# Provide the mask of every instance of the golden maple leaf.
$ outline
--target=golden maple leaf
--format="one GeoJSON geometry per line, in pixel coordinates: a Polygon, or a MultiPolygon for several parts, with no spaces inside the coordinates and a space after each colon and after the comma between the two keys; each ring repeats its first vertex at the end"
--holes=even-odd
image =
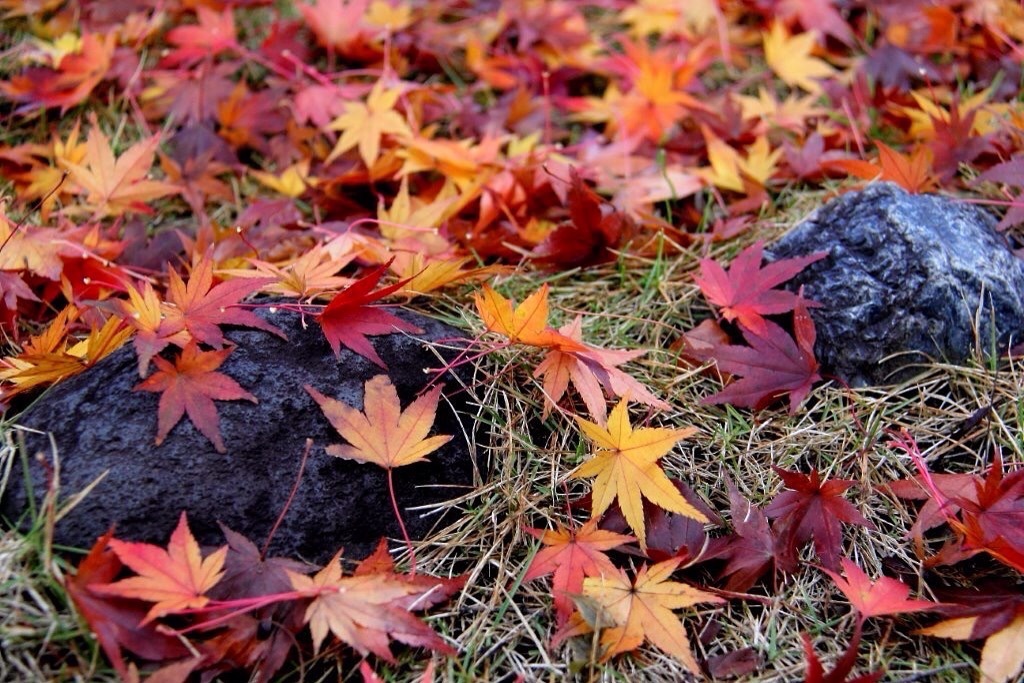
{"type": "Polygon", "coordinates": [[[394,108],[402,91],[400,88],[385,89],[382,81],[378,81],[371,90],[365,103],[359,102],[346,103],[344,112],[332,121],[328,128],[337,131],[344,131],[325,162],[329,164],[345,152],[357,146],[360,156],[368,169],[372,169],[380,154],[381,141],[385,135],[392,135],[402,139],[411,138],[413,134],[406,121],[394,108]]]}
{"type": "Polygon", "coordinates": [[[820,93],[821,87],[817,80],[835,75],[835,69],[827,63],[811,54],[817,39],[816,33],[806,32],[791,36],[781,22],[775,22],[763,40],[766,61],[769,67],[786,83],[812,93],[820,93]]]}
{"type": "Polygon", "coordinates": [[[587,577],[583,583],[583,597],[592,607],[586,612],[597,618],[587,621],[577,616],[563,635],[572,635],[600,629],[601,659],[605,661],[618,654],[635,650],[646,640],[679,660],[694,674],[699,675],[700,669],[693,657],[684,627],[672,611],[700,603],[724,603],[722,598],[687,584],[668,580],[681,561],[678,557],[655,564],[641,566],[632,582],[622,569],[597,577],[587,577]]]}
{"type": "Polygon", "coordinates": [[[596,517],[605,512],[616,498],[627,522],[636,534],[642,548],[646,549],[645,517],[641,498],[647,499],[663,509],[681,514],[701,522],[708,522],[707,518],[685,499],[657,463],[677,442],[694,434],[697,429],[633,428],[629,422],[627,401],[624,397],[610,412],[607,428],[577,417],[579,426],[596,448],[593,457],[581,465],[571,474],[572,478],[594,477],[592,514],[596,517]]]}
{"type": "Polygon", "coordinates": [[[328,446],[326,450],[330,455],[363,463],[374,463],[388,470],[423,460],[427,455],[451,440],[450,435],[427,436],[434,422],[441,389],[440,385],[418,398],[402,412],[397,392],[387,375],[377,375],[366,382],[364,393],[364,410],[360,411],[337,400],[325,396],[309,385],[305,387],[307,391],[321,407],[327,418],[348,444],[344,445],[337,444],[328,446]]]}

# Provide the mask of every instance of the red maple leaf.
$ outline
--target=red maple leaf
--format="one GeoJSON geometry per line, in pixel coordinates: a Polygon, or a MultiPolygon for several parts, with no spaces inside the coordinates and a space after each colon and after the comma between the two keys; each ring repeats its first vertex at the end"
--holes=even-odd
{"type": "Polygon", "coordinates": [[[623,213],[613,210],[602,211],[602,199],[585,183],[576,168],[570,168],[570,184],[567,199],[571,221],[559,225],[532,252],[533,258],[546,266],[561,270],[588,266],[614,260],[615,254],[612,250],[627,240],[635,227],[630,219],[623,213]]]}
{"type": "Polygon", "coordinates": [[[779,260],[761,267],[764,241],[758,241],[738,254],[727,271],[713,259],[702,259],[700,263],[701,274],[693,278],[703,292],[708,301],[718,307],[722,316],[729,321],[735,321],[747,330],[759,334],[765,334],[766,322],[762,316],[788,312],[794,309],[799,296],[791,292],[773,289],[778,285],[792,278],[808,265],[823,258],[828,254],[820,252],[801,257],[779,260]]]}
{"type": "Polygon", "coordinates": [[[187,284],[172,269],[167,292],[167,304],[164,308],[165,318],[161,324],[158,336],[162,338],[170,337],[183,329],[187,330],[195,341],[219,348],[223,346],[225,340],[219,325],[234,325],[257,328],[285,338],[285,334],[278,328],[260,318],[250,311],[237,307],[240,300],[274,280],[270,278],[238,278],[213,286],[212,257],[208,251],[193,267],[192,273],[187,284]]]}
{"type": "Polygon", "coordinates": [[[909,599],[910,587],[898,579],[883,576],[873,583],[864,571],[855,563],[844,556],[840,560],[846,578],[841,577],[837,572],[823,568],[849,600],[852,606],[858,613],[858,619],[862,621],[874,616],[891,615],[919,611],[938,609],[941,605],[930,601],[909,599]]]}
{"type": "Polygon", "coordinates": [[[881,679],[883,672],[872,672],[852,678],[849,677],[857,658],[858,650],[862,635],[862,621],[857,621],[849,644],[844,652],[836,662],[834,668],[827,674],[815,653],[810,639],[807,634],[801,634],[807,663],[807,671],[805,677],[805,683],[875,683],[881,679]]]}
{"type": "Polygon", "coordinates": [[[871,529],[876,528],[841,494],[856,483],[852,480],[834,479],[822,482],[819,471],[813,470],[807,475],[773,466],[789,490],[779,493],[764,510],[769,518],[777,520],[775,528],[780,540],[795,557],[800,547],[813,537],[816,552],[824,565],[833,570],[838,568],[842,542],[841,522],[858,525],[871,529]]]}
{"type": "Polygon", "coordinates": [[[538,551],[523,577],[523,581],[530,581],[553,573],[552,585],[557,622],[560,627],[566,623],[573,610],[572,597],[582,594],[584,578],[613,574],[618,571],[604,552],[636,540],[631,536],[597,528],[597,519],[591,519],[577,530],[560,526],[557,530],[543,530],[526,527],[527,532],[541,541],[545,547],[538,551]]]}
{"type": "Polygon", "coordinates": [[[401,281],[380,289],[374,290],[383,275],[387,270],[389,264],[384,264],[374,269],[337,294],[327,305],[317,318],[327,340],[335,354],[340,354],[341,344],[385,369],[386,365],[366,337],[374,335],[384,335],[396,332],[421,333],[421,329],[376,306],[370,304],[402,288],[408,281],[401,281]]]}
{"type": "Polygon", "coordinates": [[[226,452],[219,430],[219,422],[214,400],[248,400],[256,404],[257,398],[242,388],[237,382],[226,375],[216,371],[233,349],[229,348],[201,352],[193,341],[184,348],[174,364],[160,357],[152,358],[159,369],[136,386],[134,390],[161,392],[158,411],[158,430],[155,442],[158,446],[186,412],[197,429],[209,439],[220,453],[226,452]]]}
{"type": "Polygon", "coordinates": [[[692,348],[687,352],[690,356],[704,360],[714,359],[720,371],[741,377],[714,395],[704,398],[702,402],[716,404],[725,403],[760,410],[788,392],[790,399],[790,414],[794,413],[806,397],[814,383],[822,379],[813,349],[816,336],[813,322],[806,310],[803,300],[798,299],[794,312],[794,324],[795,340],[778,325],[771,321],[763,320],[764,332],[759,334],[747,329],[743,334],[749,345],[714,345],[709,348],[692,348]]]}

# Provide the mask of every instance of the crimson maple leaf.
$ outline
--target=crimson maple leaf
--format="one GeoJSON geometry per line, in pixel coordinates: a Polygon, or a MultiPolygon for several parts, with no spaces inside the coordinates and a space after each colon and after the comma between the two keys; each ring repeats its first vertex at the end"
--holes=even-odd
{"type": "Polygon", "coordinates": [[[742,377],[714,395],[704,398],[703,402],[712,404],[729,403],[735,406],[762,409],[787,392],[790,397],[790,414],[794,414],[809,392],[814,383],[822,379],[813,349],[816,336],[813,321],[807,312],[802,299],[798,299],[794,311],[794,326],[795,340],[774,322],[765,320],[763,334],[745,330],[743,334],[749,345],[713,345],[708,348],[692,347],[687,355],[705,360],[714,359],[720,371],[742,377]]]}
{"type": "Polygon", "coordinates": [[[378,307],[369,304],[401,289],[407,281],[401,281],[380,289],[374,290],[390,264],[384,264],[372,270],[335,295],[317,318],[327,340],[335,354],[340,354],[341,344],[384,369],[386,365],[369,342],[366,336],[390,334],[396,332],[421,333],[423,330],[378,307]]]}
{"type": "Polygon", "coordinates": [[[747,591],[771,568],[784,573],[794,573],[797,568],[797,557],[786,546],[771,527],[765,512],[742,496],[731,480],[726,480],[730,502],[730,510],[734,534],[711,541],[707,554],[709,559],[714,558],[725,560],[726,564],[721,573],[722,577],[729,577],[724,589],[732,591],[747,591]]]}
{"type": "Polygon", "coordinates": [[[857,658],[857,654],[862,635],[862,621],[857,621],[849,644],[844,652],[836,662],[832,670],[826,673],[820,661],[816,655],[810,639],[806,633],[801,634],[807,663],[807,671],[805,677],[805,683],[875,683],[881,679],[882,672],[872,672],[852,678],[849,677],[857,658]]]}
{"type": "Polygon", "coordinates": [[[226,375],[216,371],[233,349],[229,348],[202,352],[193,341],[184,348],[174,364],[160,357],[152,358],[159,369],[134,388],[138,391],[162,392],[158,410],[158,429],[155,444],[160,445],[171,430],[186,412],[197,429],[212,442],[219,453],[226,453],[219,429],[219,422],[214,400],[248,400],[257,404],[257,398],[242,388],[237,382],[226,375]]]}
{"type": "Polygon", "coordinates": [[[796,306],[798,295],[774,287],[792,278],[808,265],[825,257],[827,253],[817,252],[806,256],[776,261],[761,267],[764,241],[758,241],[738,254],[727,271],[713,259],[702,259],[700,263],[701,275],[693,277],[710,303],[719,307],[722,317],[729,321],[735,321],[748,330],[756,334],[764,334],[766,322],[762,316],[787,312],[796,306]]]}
{"type": "Polygon", "coordinates": [[[862,621],[874,616],[890,615],[911,612],[938,609],[941,605],[930,601],[908,599],[911,588],[898,579],[883,576],[873,583],[866,574],[856,563],[843,556],[840,561],[846,578],[829,569],[823,568],[849,600],[858,613],[858,619],[862,621]]]}
{"type": "Polygon", "coordinates": [[[833,570],[838,569],[842,537],[840,522],[859,525],[869,529],[876,528],[851,503],[842,497],[842,493],[855,484],[853,480],[833,479],[822,482],[820,474],[816,469],[807,475],[773,466],[789,490],[779,493],[765,509],[765,514],[772,519],[776,519],[776,530],[782,543],[796,557],[797,549],[813,537],[816,552],[824,565],[833,570]]]}
{"type": "Polygon", "coordinates": [[[553,530],[543,530],[526,527],[525,531],[541,541],[545,546],[534,557],[522,580],[530,581],[553,573],[552,587],[558,627],[564,626],[573,610],[572,597],[582,594],[584,577],[598,577],[618,571],[603,551],[614,549],[623,544],[635,541],[635,537],[597,528],[597,519],[591,519],[576,530],[564,527],[553,530]]]}
{"type": "Polygon", "coordinates": [[[257,328],[269,332],[286,339],[286,335],[278,328],[260,318],[250,311],[237,307],[241,299],[271,282],[271,278],[240,278],[220,283],[213,287],[213,265],[211,253],[207,252],[194,266],[187,284],[171,269],[167,293],[167,305],[163,308],[165,316],[158,333],[159,338],[170,338],[182,329],[187,330],[195,341],[219,348],[224,345],[224,337],[219,325],[234,325],[257,328]]]}
{"type": "Polygon", "coordinates": [[[567,199],[571,221],[560,225],[554,230],[532,251],[533,259],[547,266],[561,270],[588,266],[613,260],[615,256],[614,249],[627,240],[635,229],[631,218],[616,210],[602,211],[601,199],[589,188],[575,168],[570,168],[570,184],[567,199]]]}

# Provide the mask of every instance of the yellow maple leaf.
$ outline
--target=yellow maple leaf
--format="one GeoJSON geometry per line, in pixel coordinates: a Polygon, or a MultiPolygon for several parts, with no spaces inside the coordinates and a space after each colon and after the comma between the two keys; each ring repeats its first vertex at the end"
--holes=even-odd
{"type": "Polygon", "coordinates": [[[817,93],[822,89],[817,80],[835,75],[835,69],[827,63],[811,54],[817,39],[816,33],[808,32],[790,36],[783,23],[778,21],[773,23],[769,33],[763,39],[766,63],[787,85],[799,87],[808,92],[817,93]]]}
{"type": "Polygon", "coordinates": [[[86,144],[86,154],[80,164],[67,160],[63,163],[71,173],[78,194],[84,195],[84,202],[90,206],[97,217],[116,216],[129,212],[148,212],[145,202],[179,192],[177,188],[171,184],[146,178],[152,166],[160,139],[156,136],[141,140],[115,159],[109,140],[103,133],[94,119],[86,144]]]}
{"type": "Polygon", "coordinates": [[[359,154],[368,169],[372,169],[380,154],[381,141],[385,135],[391,135],[403,139],[411,138],[413,134],[406,121],[394,108],[402,91],[399,87],[386,89],[381,79],[372,88],[365,103],[359,102],[346,103],[343,113],[332,121],[328,128],[337,131],[343,131],[341,136],[325,162],[329,164],[345,152],[358,146],[359,154]]]}
{"type": "Polygon", "coordinates": [[[761,135],[747,148],[745,157],[738,159],[739,170],[744,175],[763,187],[773,175],[776,170],[778,161],[782,154],[782,148],[771,149],[767,136],[761,135]]]}
{"type": "MultiPolygon", "coordinates": [[[[1012,619],[1000,629],[988,635],[982,649],[980,665],[981,681],[988,683],[1005,683],[1015,679],[1024,669],[1024,649],[1020,645],[1024,640],[1024,607],[1019,607],[1012,619]]],[[[931,626],[915,631],[916,634],[943,637],[963,641],[979,639],[974,633],[982,617],[975,615],[947,619],[931,626]]]]}
{"type": "Polygon", "coordinates": [[[604,513],[616,498],[627,522],[635,533],[642,548],[646,549],[645,517],[642,502],[643,497],[666,510],[684,515],[701,522],[708,522],[707,518],[685,499],[658,464],[676,443],[694,434],[696,429],[639,428],[634,430],[629,421],[627,401],[624,397],[611,411],[606,428],[578,417],[578,425],[595,447],[594,455],[571,474],[572,478],[594,477],[592,515],[598,516],[604,513]]]}
{"type": "Polygon", "coordinates": [[[618,654],[635,650],[646,640],[679,660],[695,675],[700,675],[700,670],[691,652],[688,638],[683,625],[672,611],[702,603],[724,603],[722,598],[687,584],[668,580],[681,561],[678,557],[652,565],[641,566],[632,582],[621,568],[600,577],[587,577],[583,583],[583,598],[592,604],[587,612],[593,615],[592,623],[578,616],[569,625],[568,634],[578,634],[600,629],[601,660],[605,661],[618,654]]]}
{"type": "Polygon", "coordinates": [[[254,178],[263,185],[285,196],[292,198],[298,197],[304,193],[308,187],[319,179],[309,175],[310,159],[304,159],[284,169],[281,173],[277,174],[256,170],[250,171],[254,178]]]}

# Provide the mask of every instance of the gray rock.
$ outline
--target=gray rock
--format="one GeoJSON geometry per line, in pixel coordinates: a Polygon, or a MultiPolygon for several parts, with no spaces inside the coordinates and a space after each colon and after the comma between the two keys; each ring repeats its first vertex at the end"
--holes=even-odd
{"type": "MultiPolygon", "coordinates": [[[[124,347],[88,371],[54,387],[18,419],[20,425],[53,434],[59,455],[61,499],[77,493],[106,471],[106,477],[55,528],[57,544],[87,548],[114,523],[117,537],[165,545],[182,510],[187,511],[191,528],[201,544],[224,544],[218,521],[261,545],[285,504],[296,478],[307,437],[315,441],[298,490],[270,547],[272,554],[323,562],[344,545],[346,557],[368,556],[380,536],[400,537],[382,468],[332,457],[323,452],[326,445],[343,441],[302,386],[308,383],[327,395],[361,408],[364,381],[384,371],[344,348],[337,360],[314,321],[284,310],[271,314],[264,309],[258,313],[285,331],[288,341],[258,330],[231,329],[226,336],[238,346],[219,369],[260,399],[256,405],[246,401],[216,401],[222,436],[228,452],[220,454],[185,416],[160,447],[154,445],[159,394],[131,390],[139,381],[134,351],[124,347]]],[[[474,422],[467,415],[468,396],[457,379],[449,373],[432,434],[452,434],[455,438],[423,462],[394,470],[398,501],[411,535],[423,538],[440,519],[408,508],[437,504],[466,492],[478,476],[467,438],[474,422]]],[[[422,342],[401,334],[371,337],[405,406],[432,376],[423,369],[441,367],[442,361],[422,342]]],[[[17,520],[27,505],[25,481],[16,466],[0,509],[7,520],[17,520]]],[[[418,340],[457,340],[464,336],[456,330],[420,315],[399,311],[395,313],[423,329],[418,340]]],[[[34,457],[29,457],[32,487],[37,502],[45,491],[47,474],[34,457]]],[[[26,434],[26,454],[51,454],[48,438],[26,434]]],[[[466,365],[458,372],[465,381],[469,370],[466,365]]]]}
{"type": "Polygon", "coordinates": [[[1004,237],[994,229],[995,219],[977,206],[938,195],[910,195],[892,183],[878,183],[828,202],[765,251],[771,260],[825,251],[829,256],[811,265],[785,286],[795,291],[802,286],[807,297],[822,304],[811,312],[817,328],[816,353],[825,371],[855,386],[893,382],[907,376],[909,365],[932,359],[956,363],[966,359],[978,344],[987,356],[993,345],[1000,352],[1024,340],[1024,263],[1014,255],[1004,237]]]}

